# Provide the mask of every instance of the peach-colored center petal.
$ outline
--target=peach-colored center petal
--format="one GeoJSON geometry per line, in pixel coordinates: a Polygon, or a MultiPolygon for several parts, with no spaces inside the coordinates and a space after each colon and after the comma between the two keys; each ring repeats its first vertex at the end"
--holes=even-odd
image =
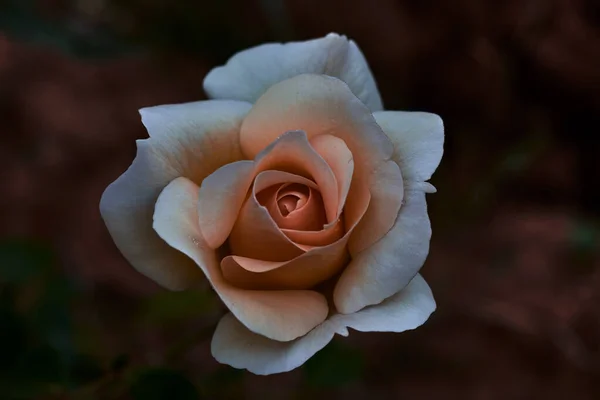
{"type": "Polygon", "coordinates": [[[304,253],[304,250],[297,246],[286,236],[281,231],[271,216],[268,210],[257,201],[256,197],[253,192],[248,198],[242,207],[241,211],[229,237],[229,243],[232,254],[248,257],[271,261],[286,261],[294,258],[304,253]]]}
{"type": "Polygon", "coordinates": [[[328,246],[313,249],[298,257],[288,262],[274,262],[236,256],[229,256],[224,258],[221,263],[221,268],[225,279],[236,287],[254,290],[275,290],[308,289],[330,278],[340,271],[347,263],[349,259],[347,248],[347,238],[346,238],[328,246]]]}
{"type": "Polygon", "coordinates": [[[302,185],[313,189],[317,189],[315,182],[302,176],[287,172],[276,170],[268,170],[259,173],[256,177],[254,183],[254,190],[257,196],[261,196],[262,191],[268,188],[274,187],[278,187],[283,184],[294,183],[302,185]]]}
{"type": "MultiPolygon", "coordinates": [[[[310,248],[303,254],[287,262],[278,262],[274,260],[266,260],[259,257],[238,257],[239,253],[224,258],[221,263],[221,269],[226,280],[237,287],[249,289],[291,289],[310,288],[330,278],[339,272],[348,263],[347,243],[353,231],[367,210],[370,199],[368,191],[357,191],[357,195],[349,203],[346,211],[348,215],[347,221],[352,221],[345,233],[339,240],[327,245],[310,248]]],[[[337,233],[344,222],[341,221],[332,225],[332,230],[337,233]]]]}
{"type": "Polygon", "coordinates": [[[259,154],[256,156],[255,160],[258,169],[262,171],[269,170],[277,170],[284,171],[305,177],[314,180],[322,194],[326,217],[328,222],[334,222],[337,216],[338,200],[338,194],[336,177],[328,164],[313,148],[308,141],[306,133],[302,131],[288,131],[278,138],[259,154]]]}
{"type": "Polygon", "coordinates": [[[285,184],[278,189],[276,197],[276,202],[281,215],[285,217],[289,216],[290,214],[300,210],[307,204],[310,196],[310,189],[306,186],[298,184],[285,184]]]}
{"type": "Polygon", "coordinates": [[[259,173],[256,177],[250,194],[243,205],[229,238],[229,243],[232,254],[271,261],[287,261],[304,253],[306,248],[297,245],[286,236],[277,225],[267,207],[268,201],[274,197],[277,188],[285,183],[295,183],[303,185],[312,189],[316,188],[316,183],[304,177],[287,172],[272,170],[268,170],[259,173]]]}
{"type": "Polygon", "coordinates": [[[315,151],[320,154],[331,168],[336,178],[338,185],[338,197],[339,201],[337,215],[339,216],[343,209],[350,187],[354,170],[354,159],[352,154],[343,140],[335,136],[327,134],[323,134],[312,138],[310,142],[315,151]]]}
{"type": "Polygon", "coordinates": [[[305,231],[316,231],[321,230],[326,223],[326,218],[322,199],[319,191],[310,187],[294,183],[282,185],[274,191],[268,189],[262,192],[270,193],[271,197],[265,205],[276,223],[282,229],[291,229],[305,231]]]}
{"type": "Polygon", "coordinates": [[[334,223],[321,230],[315,231],[287,229],[282,229],[282,232],[293,241],[298,244],[310,246],[324,246],[332,243],[341,238],[345,234],[343,219],[339,219],[334,223]]]}
{"type": "Polygon", "coordinates": [[[253,189],[259,204],[265,207],[279,228],[290,228],[306,230],[321,230],[326,221],[322,199],[319,192],[316,188],[316,184],[312,181],[303,177],[289,173],[273,170],[261,172],[256,178],[253,189]]]}

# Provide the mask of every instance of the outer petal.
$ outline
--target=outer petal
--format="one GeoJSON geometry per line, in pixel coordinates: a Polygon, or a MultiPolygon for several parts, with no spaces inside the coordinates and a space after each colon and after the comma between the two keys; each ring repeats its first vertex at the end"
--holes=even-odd
{"type": "Polygon", "coordinates": [[[444,134],[443,122],[439,116],[429,113],[417,112],[382,111],[373,114],[375,119],[394,144],[394,152],[392,159],[399,164],[404,179],[408,186],[413,182],[421,182],[430,179],[440,162],[443,154],[444,134]]]}
{"type": "Polygon", "coordinates": [[[128,170],[105,190],[100,203],[100,212],[116,245],[135,269],[169,289],[177,290],[192,286],[201,276],[197,267],[179,252],[171,248],[158,237],[152,228],[152,216],[156,199],[163,188],[176,177],[185,176],[198,183],[221,165],[242,159],[238,135],[241,122],[251,106],[247,103],[234,101],[207,101],[156,107],[140,110],[143,122],[147,128],[151,139],[137,141],[137,156],[128,170]]]}
{"type": "Polygon", "coordinates": [[[406,190],[405,195],[405,202],[400,211],[393,227],[384,237],[372,246],[355,256],[349,265],[343,272],[334,290],[334,302],[338,311],[345,314],[353,313],[366,306],[377,304],[401,290],[412,280],[423,264],[428,254],[431,229],[427,209],[425,194],[422,190],[406,190]]]}
{"type": "Polygon", "coordinates": [[[317,292],[306,290],[276,291],[253,291],[243,290],[233,287],[224,281],[220,273],[216,253],[204,242],[199,228],[197,211],[198,193],[198,186],[186,178],[177,178],[164,189],[157,202],[154,217],[154,229],[169,245],[187,255],[199,266],[211,283],[213,287],[230,311],[250,330],[274,340],[288,341],[304,335],[324,320],[328,313],[328,306],[325,297],[317,292]]]}
{"type": "MultiPolygon", "coordinates": [[[[416,274],[404,289],[379,304],[367,307],[358,312],[351,314],[338,314],[332,318],[339,325],[365,332],[401,332],[414,329],[423,324],[436,309],[436,304],[433,295],[429,286],[420,274],[416,274]]],[[[344,330],[338,329],[338,333],[344,336],[344,330]]]]}
{"type": "Polygon", "coordinates": [[[329,343],[335,334],[348,335],[347,327],[362,331],[382,331],[401,332],[417,328],[427,320],[436,307],[430,288],[421,276],[417,275],[404,290],[391,297],[381,304],[370,307],[351,315],[335,315],[304,336],[294,341],[285,343],[273,341],[249,331],[231,314],[224,316],[217,327],[211,345],[212,355],[220,362],[261,375],[265,375],[290,371],[298,367],[329,343]]]}
{"type": "Polygon", "coordinates": [[[332,33],[323,38],[302,42],[293,42],[284,44],[274,43],[261,45],[238,53],[228,60],[225,66],[213,69],[204,80],[204,88],[210,98],[233,99],[254,102],[271,86],[279,82],[297,75],[307,73],[333,76],[346,82],[356,96],[373,111],[382,110],[382,103],[374,79],[363,55],[357,45],[345,37],[332,33]]]}

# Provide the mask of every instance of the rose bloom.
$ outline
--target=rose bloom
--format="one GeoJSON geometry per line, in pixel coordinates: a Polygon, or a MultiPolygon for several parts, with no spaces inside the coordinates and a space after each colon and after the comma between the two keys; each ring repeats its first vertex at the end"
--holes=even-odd
{"type": "Polygon", "coordinates": [[[443,154],[443,124],[439,117],[430,113],[385,111],[370,69],[356,43],[334,33],[321,39],[283,44],[266,44],[235,54],[225,65],[212,70],[204,80],[204,88],[211,100],[146,108],[139,111],[150,138],[137,141],[137,155],[129,169],[105,190],[100,203],[101,214],[118,248],[138,271],[172,291],[193,288],[206,278],[230,312],[220,320],[211,342],[212,354],[218,361],[259,374],[279,373],[297,368],[329,342],[336,333],[347,337],[349,330],[402,332],[422,325],[436,308],[430,288],[418,272],[427,257],[431,232],[425,195],[436,190],[428,182],[443,154]]]}

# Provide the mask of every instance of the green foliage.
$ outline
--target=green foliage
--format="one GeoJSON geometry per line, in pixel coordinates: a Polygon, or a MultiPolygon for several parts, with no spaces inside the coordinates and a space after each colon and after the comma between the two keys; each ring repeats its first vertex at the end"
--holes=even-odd
{"type": "Polygon", "coordinates": [[[98,362],[98,360],[91,356],[83,354],[78,354],[73,361],[69,376],[69,379],[72,384],[76,386],[88,384],[100,379],[105,375],[106,371],[98,362]]]}
{"type": "Polygon", "coordinates": [[[203,313],[215,308],[215,298],[211,292],[207,290],[187,290],[178,292],[162,291],[148,299],[141,317],[143,321],[152,324],[163,324],[184,321],[191,318],[196,318],[203,313]]]}
{"type": "Polygon", "coordinates": [[[334,340],[322,350],[318,352],[315,356],[308,360],[303,368],[308,384],[314,387],[335,387],[344,385],[359,380],[363,373],[364,367],[364,360],[362,354],[356,350],[343,345],[334,340]]]}
{"type": "MultiPolygon", "coordinates": [[[[183,375],[177,371],[165,368],[148,369],[143,366],[133,365],[128,354],[121,354],[111,359],[101,360],[102,354],[92,354],[78,352],[73,307],[83,293],[78,292],[71,281],[56,268],[55,259],[50,249],[35,242],[24,240],[12,240],[0,242],[0,398],[10,400],[24,400],[55,396],[73,395],[90,399],[109,394],[119,396],[125,391],[129,391],[133,399],[180,399],[184,400],[200,398],[195,386],[183,375]],[[126,377],[134,377],[129,386],[126,377]]],[[[215,300],[210,291],[195,291],[173,292],[163,291],[145,301],[142,305],[140,316],[143,323],[159,326],[175,323],[183,323],[215,308],[215,300]]],[[[195,336],[183,342],[185,346],[197,340],[195,336]]]]}
{"type": "Polygon", "coordinates": [[[118,373],[122,371],[130,364],[130,360],[128,355],[126,354],[120,354],[112,360],[110,364],[110,368],[114,373],[118,373]]]}
{"type": "Polygon", "coordinates": [[[33,278],[39,274],[49,270],[55,260],[49,248],[36,242],[21,240],[8,240],[0,243],[0,284],[22,284],[33,278]]]}
{"type": "Polygon", "coordinates": [[[209,398],[237,399],[243,397],[243,388],[240,384],[246,372],[244,370],[232,368],[228,366],[223,366],[214,372],[203,377],[200,383],[202,389],[202,393],[209,398]]]}
{"type": "Polygon", "coordinates": [[[15,314],[12,310],[0,309],[0,371],[10,370],[17,362],[26,349],[27,343],[27,327],[24,320],[19,316],[15,314]]]}
{"type": "Polygon", "coordinates": [[[18,369],[29,378],[38,382],[49,383],[60,383],[65,381],[67,373],[64,363],[62,362],[61,355],[56,349],[49,345],[45,344],[32,349],[27,352],[22,359],[18,369]]]}
{"type": "Polygon", "coordinates": [[[141,371],[136,375],[130,387],[130,394],[133,400],[195,400],[200,399],[199,394],[194,385],[181,373],[177,371],[163,368],[155,368],[141,371]]]}
{"type": "Polygon", "coordinates": [[[55,347],[66,358],[71,359],[74,355],[72,331],[72,324],[70,310],[70,301],[74,293],[68,281],[61,277],[53,277],[46,280],[45,287],[29,315],[34,329],[48,343],[55,347]]]}
{"type": "Polygon", "coordinates": [[[94,28],[82,29],[76,25],[63,20],[52,20],[41,16],[33,0],[7,0],[0,3],[0,30],[15,38],[29,42],[51,46],[57,48],[66,53],[75,56],[85,58],[109,57],[132,51],[133,47],[119,38],[110,30],[94,28]]]}
{"type": "Polygon", "coordinates": [[[591,223],[583,221],[576,221],[571,232],[570,239],[571,245],[577,250],[581,252],[588,252],[594,250],[600,242],[600,230],[598,227],[591,223]]]}
{"type": "Polygon", "coordinates": [[[68,386],[74,352],[71,331],[71,320],[69,305],[73,293],[68,282],[53,270],[54,257],[50,249],[35,242],[24,240],[8,240],[0,243],[0,326],[0,369],[3,373],[0,379],[0,392],[9,399],[28,399],[56,392],[68,386]]]}

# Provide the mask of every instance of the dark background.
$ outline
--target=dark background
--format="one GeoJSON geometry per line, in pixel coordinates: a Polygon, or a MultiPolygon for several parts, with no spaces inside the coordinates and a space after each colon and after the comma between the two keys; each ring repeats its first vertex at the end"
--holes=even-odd
{"type": "Polygon", "coordinates": [[[600,399],[600,137],[600,2],[589,0],[363,0],[221,0],[199,1],[141,0],[0,0],[0,399],[306,399],[600,399]],[[137,114],[139,107],[203,99],[202,80],[207,72],[241,49],[268,41],[302,40],[322,36],[332,31],[348,35],[359,44],[371,66],[387,109],[431,111],[443,116],[446,127],[446,154],[432,181],[439,193],[428,196],[433,232],[431,254],[422,271],[435,294],[439,309],[421,329],[401,334],[353,332],[349,338],[338,338],[305,366],[288,374],[260,378],[219,364],[210,357],[210,335],[223,310],[210,291],[169,293],[134,271],[116,250],[99,216],[98,203],[103,189],[127,168],[135,155],[135,139],[147,136],[137,114]]]}

